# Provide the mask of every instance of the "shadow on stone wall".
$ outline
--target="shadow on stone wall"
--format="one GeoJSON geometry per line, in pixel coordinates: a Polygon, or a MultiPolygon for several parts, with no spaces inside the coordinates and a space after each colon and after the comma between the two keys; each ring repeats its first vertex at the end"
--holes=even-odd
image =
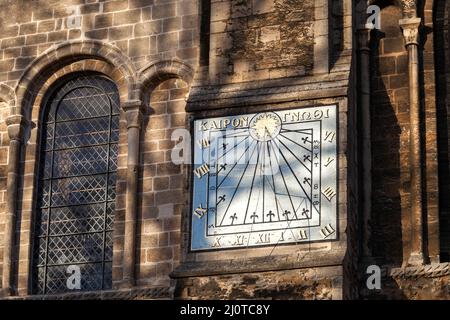
{"type": "Polygon", "coordinates": [[[329,40],[330,46],[330,70],[332,70],[335,64],[339,59],[344,48],[344,12],[343,1],[333,1],[329,3],[331,7],[330,22],[330,31],[331,39],[329,40]]]}
{"type": "Polygon", "coordinates": [[[404,98],[392,80],[401,81],[398,77],[405,77],[399,67],[400,59],[392,56],[391,51],[396,53],[395,43],[399,42],[402,47],[401,32],[398,26],[398,16],[397,11],[391,9],[387,14],[382,15],[382,30],[373,30],[371,73],[372,77],[371,115],[372,121],[372,149],[373,181],[371,231],[371,237],[370,242],[375,258],[379,258],[384,263],[400,266],[402,262],[403,249],[402,236],[402,210],[402,197],[400,193],[402,189],[408,190],[407,186],[402,186],[402,180],[401,170],[407,169],[408,159],[401,154],[402,145],[401,140],[402,130],[400,126],[397,113],[404,98]]]}
{"type": "Polygon", "coordinates": [[[441,262],[450,262],[450,199],[448,195],[450,194],[450,185],[448,182],[450,178],[449,143],[449,126],[448,122],[449,118],[448,112],[449,90],[450,81],[449,54],[448,50],[449,46],[448,17],[448,1],[437,1],[434,10],[434,29],[435,67],[437,122],[438,143],[439,181],[440,233],[440,249],[441,253],[440,258],[441,262]]]}

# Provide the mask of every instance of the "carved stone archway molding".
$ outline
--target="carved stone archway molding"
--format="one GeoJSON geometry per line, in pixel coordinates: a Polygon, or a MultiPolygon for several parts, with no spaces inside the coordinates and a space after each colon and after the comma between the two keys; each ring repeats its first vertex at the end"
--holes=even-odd
{"type": "Polygon", "coordinates": [[[163,81],[173,78],[181,79],[189,85],[191,84],[195,74],[193,67],[179,59],[174,58],[169,60],[162,60],[151,63],[140,70],[138,74],[139,84],[139,90],[141,94],[140,100],[148,102],[149,97],[148,92],[154,89],[163,81]]]}
{"type": "Polygon", "coordinates": [[[94,40],[78,40],[74,41],[70,41],[51,47],[34,60],[24,72],[19,80],[15,90],[17,99],[16,108],[12,113],[17,114],[21,114],[26,117],[30,115],[30,109],[34,102],[35,97],[44,83],[50,78],[55,76],[54,73],[67,65],[81,60],[92,59],[106,62],[115,68],[113,76],[119,89],[121,101],[132,100],[136,99],[139,95],[136,84],[136,71],[133,64],[129,58],[121,52],[119,48],[105,42],[94,40]]]}

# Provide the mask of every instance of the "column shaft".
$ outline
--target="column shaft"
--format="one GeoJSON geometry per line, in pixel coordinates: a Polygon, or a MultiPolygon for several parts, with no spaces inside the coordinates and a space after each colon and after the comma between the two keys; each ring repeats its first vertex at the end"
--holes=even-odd
{"type": "Polygon", "coordinates": [[[359,102],[361,137],[362,185],[363,207],[362,218],[363,232],[362,255],[365,259],[371,257],[372,255],[369,243],[371,234],[370,229],[371,209],[372,205],[371,201],[372,189],[372,162],[371,139],[371,114],[370,109],[371,105],[370,98],[370,51],[369,47],[370,35],[370,29],[366,28],[362,28],[357,31],[358,39],[358,50],[359,70],[358,74],[359,102]]]}
{"type": "Polygon", "coordinates": [[[141,113],[142,103],[139,101],[132,101],[125,104],[124,109],[126,111],[128,143],[127,174],[127,182],[126,203],[124,239],[123,266],[123,278],[125,286],[130,287],[135,285],[136,242],[136,231],[138,207],[139,152],[141,123],[142,121],[142,111],[141,113]]]}
{"type": "Polygon", "coordinates": [[[420,122],[419,73],[419,57],[418,52],[419,36],[420,18],[400,19],[400,26],[402,27],[408,53],[409,92],[410,112],[410,140],[409,149],[410,171],[410,182],[411,186],[410,190],[411,214],[411,244],[408,264],[413,265],[423,265],[425,261],[424,250],[422,188],[422,170],[421,147],[420,122]]]}
{"type": "Polygon", "coordinates": [[[15,295],[15,290],[13,280],[14,279],[13,274],[14,250],[15,242],[15,230],[18,201],[19,168],[20,162],[20,150],[21,150],[24,121],[22,116],[17,115],[6,118],[6,123],[8,127],[8,134],[10,139],[9,148],[9,156],[7,180],[7,208],[5,224],[5,235],[3,261],[2,287],[5,295],[15,295]]]}

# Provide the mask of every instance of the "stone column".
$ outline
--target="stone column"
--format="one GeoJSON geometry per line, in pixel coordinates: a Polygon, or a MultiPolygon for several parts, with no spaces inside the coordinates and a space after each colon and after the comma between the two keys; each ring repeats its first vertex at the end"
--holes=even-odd
{"type": "Polygon", "coordinates": [[[370,109],[371,105],[370,98],[370,50],[369,46],[371,29],[364,26],[357,29],[358,51],[358,87],[359,91],[358,98],[360,116],[361,140],[362,181],[363,205],[362,219],[363,235],[362,253],[363,259],[369,259],[372,255],[369,244],[370,236],[371,203],[372,189],[372,178],[371,174],[372,166],[371,135],[371,114],[370,109]]]}
{"type": "Polygon", "coordinates": [[[20,153],[22,144],[24,127],[26,122],[23,116],[19,115],[13,115],[6,119],[7,128],[10,141],[9,146],[9,155],[7,179],[7,208],[5,224],[5,231],[4,250],[3,261],[2,290],[4,295],[14,295],[13,272],[14,251],[15,241],[15,228],[17,211],[17,207],[19,175],[20,153]]]}
{"type": "Polygon", "coordinates": [[[409,149],[410,171],[410,179],[411,187],[410,191],[411,203],[411,244],[410,253],[408,261],[408,265],[420,265],[425,262],[423,236],[422,182],[421,161],[420,114],[419,79],[419,57],[418,53],[419,39],[419,31],[421,20],[420,18],[408,18],[406,19],[401,19],[399,23],[402,29],[408,54],[409,89],[410,109],[410,142],[409,149]]]}
{"type": "Polygon", "coordinates": [[[140,133],[142,124],[143,104],[140,100],[127,101],[124,105],[123,109],[126,115],[127,127],[128,156],[127,163],[127,180],[126,203],[124,238],[123,267],[123,285],[126,287],[131,287],[135,285],[135,278],[136,246],[135,248],[136,238],[137,210],[138,190],[139,154],[140,138],[140,133]]]}

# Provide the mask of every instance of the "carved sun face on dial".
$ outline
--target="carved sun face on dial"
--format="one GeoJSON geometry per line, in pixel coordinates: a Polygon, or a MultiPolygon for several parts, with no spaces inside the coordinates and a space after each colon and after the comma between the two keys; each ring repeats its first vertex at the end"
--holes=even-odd
{"type": "Polygon", "coordinates": [[[262,113],[264,114],[259,114],[254,117],[250,122],[250,134],[255,140],[262,141],[269,141],[273,139],[280,133],[281,129],[281,119],[277,114],[273,113],[262,113]]]}

